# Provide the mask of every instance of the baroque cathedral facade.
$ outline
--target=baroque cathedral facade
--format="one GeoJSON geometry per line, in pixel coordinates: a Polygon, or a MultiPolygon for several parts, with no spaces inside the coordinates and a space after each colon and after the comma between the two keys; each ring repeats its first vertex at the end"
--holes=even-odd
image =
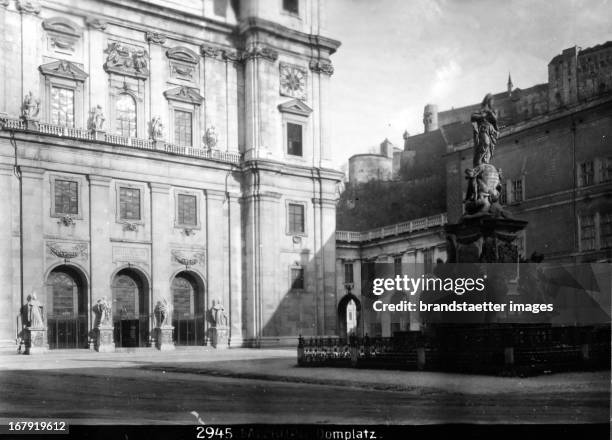
{"type": "Polygon", "coordinates": [[[18,312],[33,294],[42,306],[48,348],[88,348],[95,319],[92,309],[101,298],[111,304],[114,345],[121,348],[154,345],[155,304],[170,304],[175,345],[206,345],[209,341],[212,308],[225,310],[229,347],[292,343],[298,335],[335,334],[336,328],[335,234],[337,185],[343,175],[332,169],[328,103],[333,69],[330,58],[341,43],[323,35],[323,0],[247,1],[209,0],[124,2],[119,0],[0,0],[0,192],[0,280],[4,289],[0,298],[0,346],[12,349],[24,323],[18,312]]]}

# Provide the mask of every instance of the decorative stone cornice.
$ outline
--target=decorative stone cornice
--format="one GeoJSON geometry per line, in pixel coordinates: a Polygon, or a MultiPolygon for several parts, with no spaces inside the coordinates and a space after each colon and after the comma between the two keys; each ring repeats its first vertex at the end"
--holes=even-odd
{"type": "Polygon", "coordinates": [[[239,51],[227,50],[223,50],[222,55],[223,59],[232,62],[239,62],[243,60],[243,55],[239,51]]]}
{"type": "Polygon", "coordinates": [[[257,58],[261,58],[265,60],[273,62],[277,60],[279,55],[278,51],[272,48],[265,46],[261,45],[257,45],[250,48],[244,52],[243,58],[247,60],[257,58]]]}
{"type": "Polygon", "coordinates": [[[23,14],[28,14],[37,15],[41,12],[41,7],[39,2],[34,0],[16,0],[16,9],[23,14]]]}
{"type": "Polygon", "coordinates": [[[321,73],[326,74],[331,76],[334,72],[334,68],[330,60],[320,60],[310,60],[309,66],[312,71],[316,73],[321,73]]]}
{"type": "Polygon", "coordinates": [[[177,250],[176,249],[171,251],[172,255],[177,262],[189,268],[190,266],[194,266],[199,264],[203,265],[205,261],[205,254],[203,251],[199,251],[177,250]]]}
{"type": "Polygon", "coordinates": [[[53,18],[45,19],[42,23],[42,27],[47,31],[53,32],[70,36],[78,38],[82,36],[82,31],[80,27],[75,23],[63,17],[55,17],[53,18]]]}
{"type": "Polygon", "coordinates": [[[9,3],[9,0],[0,0],[0,6],[7,7],[8,7],[9,3]]]}
{"type": "Polygon", "coordinates": [[[223,49],[221,47],[213,46],[205,44],[200,45],[200,50],[202,57],[209,58],[214,58],[219,59],[221,58],[223,53],[223,49]]]}
{"type": "Polygon", "coordinates": [[[42,74],[46,76],[52,76],[65,78],[82,82],[88,77],[88,74],[75,64],[69,61],[64,60],[60,60],[39,66],[39,69],[42,74]]]}
{"type": "Polygon", "coordinates": [[[147,31],[145,34],[145,37],[146,41],[152,44],[156,44],[161,45],[165,44],[167,37],[166,35],[159,33],[147,31]]]}
{"type": "Polygon", "coordinates": [[[204,99],[200,94],[198,90],[194,88],[185,86],[181,86],[163,92],[166,99],[179,101],[193,104],[200,105],[204,99]]]}
{"type": "Polygon", "coordinates": [[[88,17],[85,21],[87,27],[98,30],[103,31],[105,30],[108,25],[106,21],[101,19],[97,17],[88,17]]]}

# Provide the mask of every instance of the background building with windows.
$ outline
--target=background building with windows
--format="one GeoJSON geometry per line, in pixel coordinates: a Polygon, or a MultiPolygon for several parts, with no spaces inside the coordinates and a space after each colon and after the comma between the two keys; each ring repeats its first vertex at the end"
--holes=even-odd
{"type": "Polygon", "coordinates": [[[0,3],[0,170],[1,207],[0,275],[3,291],[0,301],[0,341],[12,349],[21,324],[16,316],[29,295],[35,292],[44,306],[50,347],[86,347],[93,323],[92,306],[104,296],[112,303],[116,346],[145,346],[151,344],[153,308],[165,298],[172,306],[175,343],[197,345],[206,344],[211,320],[207,314],[215,300],[223,305],[229,320],[230,346],[276,344],[294,340],[299,335],[333,334],[336,328],[335,253],[335,188],[343,175],[331,168],[330,126],[325,112],[333,69],[330,58],[341,43],[325,36],[323,2],[312,0],[288,0],[269,2],[214,0],[118,2],[109,0],[63,0],[45,2],[13,0],[0,3]]]}
{"type": "MultiPolygon", "coordinates": [[[[507,210],[515,218],[528,221],[528,225],[518,238],[519,257],[527,259],[535,252],[544,256],[545,260],[566,264],[612,261],[612,59],[612,41],[587,49],[569,48],[553,58],[548,65],[549,82],[524,89],[515,88],[509,76],[506,91],[494,94],[495,107],[498,111],[500,133],[493,159],[495,166],[501,170],[501,199],[507,210]]],[[[358,161],[360,155],[352,156],[350,163],[360,163],[360,168],[348,167],[354,174],[340,198],[338,207],[337,258],[337,291],[344,292],[338,305],[340,321],[344,322],[345,303],[349,299],[359,304],[371,303],[369,278],[386,277],[392,259],[401,259],[405,274],[431,274],[429,267],[439,258],[445,260],[445,240],[441,224],[458,222],[462,215],[467,186],[464,171],[472,166],[473,137],[470,115],[481,106],[477,104],[438,112],[436,105],[428,104],[424,107],[424,133],[411,136],[404,134],[404,151],[387,158],[387,163],[358,161]],[[340,276],[343,263],[354,266],[351,283],[340,276]],[[394,180],[376,178],[394,167],[400,168],[394,180]]],[[[360,323],[362,332],[375,336],[389,336],[395,331],[418,327],[418,316],[410,316],[410,322],[392,322],[393,313],[370,313],[371,307],[365,306],[360,323]]]]}

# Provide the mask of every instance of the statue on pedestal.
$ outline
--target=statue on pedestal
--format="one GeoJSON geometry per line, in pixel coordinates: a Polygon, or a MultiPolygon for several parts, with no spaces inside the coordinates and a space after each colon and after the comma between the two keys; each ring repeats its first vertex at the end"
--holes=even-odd
{"type": "Polygon", "coordinates": [[[157,302],[154,310],[154,314],[156,321],[156,327],[159,328],[168,327],[172,325],[169,322],[171,318],[172,311],[171,306],[167,300],[164,297],[162,300],[157,302]]]}
{"type": "Polygon", "coordinates": [[[43,316],[44,307],[38,302],[35,291],[27,297],[27,302],[22,308],[22,322],[24,326],[34,329],[44,329],[44,325],[43,316]]]}
{"type": "Polygon", "coordinates": [[[488,93],[483,99],[480,110],[472,114],[471,121],[473,128],[474,147],[473,166],[477,167],[483,164],[489,164],[493,156],[494,151],[499,133],[497,121],[497,113],[493,106],[494,101],[492,93],[488,93]]]}
{"type": "Polygon", "coordinates": [[[214,126],[210,126],[206,131],[203,139],[205,146],[209,149],[213,149],[217,146],[218,140],[218,135],[214,126]]]}
{"type": "Polygon", "coordinates": [[[105,297],[98,299],[97,303],[93,306],[93,310],[96,316],[95,323],[95,328],[103,327],[107,327],[112,326],[111,309],[111,305],[105,297]]]}
{"type": "Polygon", "coordinates": [[[31,120],[36,119],[39,113],[40,109],[40,99],[34,97],[30,90],[25,96],[22,106],[22,117],[27,120],[31,120]]]}
{"type": "Polygon", "coordinates": [[[228,318],[224,307],[219,299],[215,299],[217,300],[213,300],[213,305],[211,309],[211,313],[212,321],[213,326],[218,328],[221,327],[227,327],[228,323],[228,318]]]}
{"type": "Polygon", "coordinates": [[[102,131],[105,118],[101,106],[97,105],[91,109],[88,121],[88,129],[91,131],[102,131]]]}
{"type": "Polygon", "coordinates": [[[152,118],[150,125],[150,139],[155,140],[161,140],[163,137],[163,124],[162,124],[160,116],[156,116],[152,118]]]}

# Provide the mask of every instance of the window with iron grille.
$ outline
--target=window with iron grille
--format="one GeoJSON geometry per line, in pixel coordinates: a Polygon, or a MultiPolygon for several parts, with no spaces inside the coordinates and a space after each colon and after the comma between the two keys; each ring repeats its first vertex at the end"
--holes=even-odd
{"type": "Polygon", "coordinates": [[[297,290],[301,290],[304,289],[304,269],[302,268],[291,268],[291,289],[297,290]]]}
{"type": "Polygon", "coordinates": [[[303,234],[305,231],[304,206],[301,204],[288,204],[288,218],[289,234],[303,234]]]}
{"type": "Polygon", "coordinates": [[[523,199],[523,183],[522,179],[515,179],[517,180],[512,180],[511,187],[511,202],[514,203],[521,202],[523,199]]]}
{"type": "Polygon", "coordinates": [[[193,226],[197,226],[197,199],[195,195],[178,194],[177,206],[178,210],[178,222],[180,225],[193,226]]]}
{"type": "Polygon", "coordinates": [[[60,87],[51,87],[51,124],[60,125],[70,127],[74,127],[75,114],[74,95],[74,90],[60,87]]]}
{"type": "Polygon", "coordinates": [[[120,187],[119,191],[120,203],[120,220],[141,220],[140,203],[140,190],[136,188],[120,187]]]}
{"type": "Polygon", "coordinates": [[[586,161],[581,163],[580,163],[579,167],[580,173],[579,186],[586,186],[594,184],[594,165],[593,161],[586,161]]]}
{"type": "Polygon", "coordinates": [[[299,0],[283,0],[283,10],[289,13],[297,15],[299,14],[299,0]]]}
{"type": "Polygon", "coordinates": [[[55,214],[65,215],[66,214],[78,214],[78,183],[74,181],[56,179],[54,183],[54,196],[55,214]]]}
{"type": "Polygon", "coordinates": [[[182,146],[192,146],[192,136],[193,120],[192,113],[187,111],[175,110],[174,113],[175,117],[174,126],[174,133],[175,143],[182,146]]]}
{"type": "Polygon", "coordinates": [[[600,225],[601,247],[604,249],[612,248],[612,213],[605,213],[600,215],[600,225]]]}
{"type": "Polygon", "coordinates": [[[595,216],[591,214],[586,215],[582,215],[580,218],[580,251],[586,251],[595,249],[596,241],[596,235],[595,216]]]}
{"type": "Polygon", "coordinates": [[[286,126],[287,136],[287,154],[297,156],[302,156],[303,153],[302,148],[302,125],[293,123],[287,122],[286,126]]]}
{"type": "Polygon", "coordinates": [[[136,103],[133,97],[124,93],[119,95],[115,103],[116,119],[116,131],[117,135],[125,137],[134,138],[137,136],[136,109],[136,103]]]}
{"type": "Polygon", "coordinates": [[[347,284],[352,284],[354,283],[353,270],[353,263],[345,263],[344,268],[344,283],[347,284]]]}

